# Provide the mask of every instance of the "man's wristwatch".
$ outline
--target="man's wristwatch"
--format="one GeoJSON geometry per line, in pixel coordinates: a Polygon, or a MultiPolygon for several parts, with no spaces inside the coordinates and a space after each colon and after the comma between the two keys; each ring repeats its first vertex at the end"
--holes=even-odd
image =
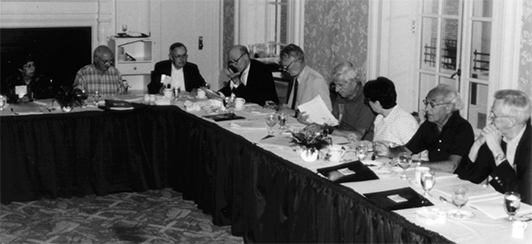
{"type": "Polygon", "coordinates": [[[496,163],[499,164],[506,160],[506,155],[504,153],[500,153],[496,155],[495,158],[496,163]]]}

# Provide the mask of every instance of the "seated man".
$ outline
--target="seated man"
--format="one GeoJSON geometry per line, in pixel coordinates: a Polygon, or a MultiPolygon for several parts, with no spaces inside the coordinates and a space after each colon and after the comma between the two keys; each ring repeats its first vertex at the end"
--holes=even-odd
{"type": "Polygon", "coordinates": [[[219,92],[226,96],[230,96],[233,94],[237,97],[242,97],[248,102],[264,105],[267,101],[271,101],[275,103],[279,102],[271,70],[264,64],[258,60],[250,59],[248,50],[245,46],[237,45],[231,48],[229,52],[229,57],[228,68],[224,70],[225,75],[230,79],[227,83],[219,92]]]}
{"type": "Polygon", "coordinates": [[[462,107],[462,102],[458,93],[455,89],[447,85],[441,84],[431,90],[424,101],[427,120],[421,124],[419,128],[412,138],[406,145],[392,148],[380,143],[375,143],[374,150],[378,156],[395,157],[401,152],[408,152],[417,154],[424,150],[428,151],[429,162],[422,162],[422,165],[431,168],[432,170],[459,174],[463,171],[463,166],[460,166],[460,162],[463,157],[467,157],[469,150],[474,140],[474,133],[470,124],[460,116],[459,111],[462,107]]]}
{"type": "Polygon", "coordinates": [[[197,65],[187,61],[188,55],[186,46],[183,44],[178,42],[171,45],[169,49],[169,60],[161,61],[155,64],[154,70],[151,75],[151,80],[148,86],[148,92],[151,94],[162,94],[166,84],[162,84],[165,81],[161,81],[161,75],[165,75],[171,78],[170,86],[173,88],[179,88],[183,91],[192,92],[193,90],[206,85],[204,79],[201,75],[197,65]]]}
{"type": "Polygon", "coordinates": [[[94,50],[93,57],[93,63],[85,66],[78,71],[73,84],[73,88],[83,90],[88,94],[94,93],[96,91],[103,95],[112,95],[122,93],[126,88],[123,83],[120,72],[113,66],[114,59],[112,51],[107,46],[101,45],[94,50]]]}
{"type": "Polygon", "coordinates": [[[474,143],[468,155],[461,163],[467,166],[468,172],[460,175],[461,178],[469,180],[475,183],[480,183],[489,176],[491,179],[490,184],[499,192],[504,193],[508,191],[514,191],[520,193],[522,201],[528,204],[532,204],[532,167],[531,144],[531,126],[530,122],[531,114],[531,103],[527,95],[521,91],[515,90],[500,90],[495,93],[490,115],[491,124],[486,126],[482,131],[480,136],[474,143]]]}
{"type": "Polygon", "coordinates": [[[333,70],[334,88],[338,95],[334,102],[332,114],[338,119],[339,124],[333,133],[340,136],[347,136],[350,134],[360,140],[373,140],[373,127],[372,125],[375,118],[375,114],[371,110],[365,103],[365,98],[363,92],[363,86],[362,81],[358,79],[356,71],[352,64],[347,61],[336,66],[333,70]]]}
{"type": "Polygon", "coordinates": [[[287,104],[291,109],[295,109],[300,105],[312,100],[315,96],[320,95],[329,110],[332,110],[331,102],[329,93],[328,84],[321,74],[306,65],[304,53],[301,48],[294,44],[290,44],[282,49],[280,55],[280,63],[282,70],[290,75],[294,80],[290,83],[287,96],[288,100],[287,104]]]}
{"type": "Polygon", "coordinates": [[[390,80],[384,77],[378,77],[377,79],[369,81],[364,85],[364,95],[368,104],[373,111],[378,114],[374,122],[374,141],[381,141],[397,145],[405,145],[414,135],[418,128],[418,122],[412,115],[402,108],[396,103],[397,94],[395,88],[394,83],[390,80]]]}

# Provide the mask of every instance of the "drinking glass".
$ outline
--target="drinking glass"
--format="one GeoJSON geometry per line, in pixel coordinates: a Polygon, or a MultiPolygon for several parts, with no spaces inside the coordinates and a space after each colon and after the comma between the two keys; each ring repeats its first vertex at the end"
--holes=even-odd
{"type": "Polygon", "coordinates": [[[99,92],[100,91],[96,91],[92,94],[94,105],[97,106],[98,106],[99,102],[101,98],[101,96],[99,92]]]}
{"type": "Polygon", "coordinates": [[[287,116],[284,112],[280,112],[279,114],[278,112],[278,120],[280,127],[281,130],[285,130],[286,128],[286,124],[287,116]]]}
{"type": "Polygon", "coordinates": [[[366,158],[367,156],[368,149],[367,145],[363,142],[357,142],[355,146],[355,153],[358,160],[362,160],[366,158]]]}
{"type": "Polygon", "coordinates": [[[452,202],[458,209],[459,210],[452,214],[452,216],[459,219],[464,217],[464,216],[460,210],[468,201],[469,193],[468,189],[464,186],[458,186],[453,188],[452,202]]]}
{"type": "Polygon", "coordinates": [[[433,171],[428,171],[430,172],[422,173],[421,178],[421,184],[424,190],[424,196],[432,196],[429,192],[434,186],[436,182],[435,181],[435,172],[433,171]]]}
{"type": "Polygon", "coordinates": [[[408,180],[408,178],[406,175],[406,169],[408,169],[411,165],[412,161],[411,160],[411,156],[409,153],[405,152],[400,152],[402,153],[399,153],[397,164],[403,169],[403,172],[400,178],[403,180],[408,180]]]}
{"type": "Polygon", "coordinates": [[[518,211],[520,207],[521,198],[519,193],[513,192],[509,191],[511,192],[506,192],[504,196],[504,208],[509,217],[508,216],[507,220],[512,222],[516,220],[515,216],[518,211]]]}
{"type": "Polygon", "coordinates": [[[121,28],[122,32],[125,33],[127,32],[128,28],[128,26],[126,25],[122,25],[121,28]]]}
{"type": "Polygon", "coordinates": [[[274,134],[273,127],[277,122],[277,118],[276,114],[269,114],[266,118],[266,123],[268,127],[268,135],[272,135],[274,134]]]}
{"type": "Polygon", "coordinates": [[[0,110],[3,110],[5,105],[6,105],[6,100],[4,96],[0,95],[0,110]]]}

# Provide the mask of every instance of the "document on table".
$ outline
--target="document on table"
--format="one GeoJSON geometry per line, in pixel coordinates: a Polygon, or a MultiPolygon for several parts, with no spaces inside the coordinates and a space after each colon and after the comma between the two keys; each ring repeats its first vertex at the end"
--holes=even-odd
{"type": "Polygon", "coordinates": [[[331,113],[325,104],[320,95],[318,95],[310,101],[306,103],[299,105],[298,108],[301,112],[305,112],[309,116],[308,118],[309,122],[320,124],[327,124],[331,126],[335,126],[338,125],[338,121],[331,113]]]}

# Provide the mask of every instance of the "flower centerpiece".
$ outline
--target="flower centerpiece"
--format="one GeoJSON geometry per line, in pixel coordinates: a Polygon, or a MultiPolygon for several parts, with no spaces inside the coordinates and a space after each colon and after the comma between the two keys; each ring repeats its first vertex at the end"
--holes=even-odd
{"type": "Polygon", "coordinates": [[[62,110],[66,112],[70,112],[74,107],[79,106],[81,107],[84,103],[88,96],[85,92],[77,88],[72,88],[67,86],[63,86],[56,95],[55,97],[55,101],[59,104],[62,110]]]}
{"type": "Polygon", "coordinates": [[[311,124],[298,132],[292,132],[292,143],[296,145],[300,149],[301,153],[301,157],[306,161],[315,161],[318,157],[319,150],[320,150],[331,144],[331,140],[328,136],[330,133],[332,128],[326,124],[324,125],[311,124]]]}

